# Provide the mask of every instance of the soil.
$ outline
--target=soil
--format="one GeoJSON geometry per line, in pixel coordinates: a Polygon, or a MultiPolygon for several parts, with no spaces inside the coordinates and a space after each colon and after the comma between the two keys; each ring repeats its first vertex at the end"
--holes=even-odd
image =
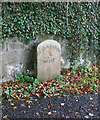
{"type": "Polygon", "coordinates": [[[22,119],[31,120],[36,120],[41,119],[39,120],[46,119],[54,120],[57,119],[66,119],[71,120],[75,119],[83,120],[87,118],[90,118],[90,120],[94,120],[96,119],[100,120],[100,106],[99,104],[100,100],[99,96],[100,96],[99,92],[96,94],[89,94],[77,95],[73,95],[71,94],[65,97],[61,96],[53,96],[50,98],[46,97],[45,99],[42,95],[39,99],[37,96],[33,95],[29,97],[25,97],[21,98],[21,100],[3,101],[2,102],[2,107],[1,105],[2,111],[2,120],[6,119],[7,120],[24,120],[22,119]],[[30,101],[27,101],[28,100],[30,101]]]}

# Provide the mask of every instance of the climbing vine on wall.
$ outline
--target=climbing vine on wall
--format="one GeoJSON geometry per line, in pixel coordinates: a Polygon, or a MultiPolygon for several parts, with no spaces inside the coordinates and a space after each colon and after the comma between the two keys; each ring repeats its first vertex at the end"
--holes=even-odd
{"type": "Polygon", "coordinates": [[[71,51],[72,55],[70,56],[70,60],[76,59],[78,55],[78,54],[75,53],[80,53],[84,48],[86,52],[87,51],[92,48],[91,54],[95,54],[97,58],[98,56],[98,41],[99,43],[98,34],[98,29],[99,5],[97,2],[93,3],[94,2],[68,2],[70,3],[64,2],[44,2],[22,3],[11,3],[7,2],[3,3],[2,4],[2,8],[3,26],[2,24],[3,40],[10,37],[17,36],[22,41],[26,41],[35,40],[39,33],[43,35],[48,34],[54,34],[58,35],[62,37],[62,40],[66,40],[66,39],[70,42],[65,46],[71,51]]]}

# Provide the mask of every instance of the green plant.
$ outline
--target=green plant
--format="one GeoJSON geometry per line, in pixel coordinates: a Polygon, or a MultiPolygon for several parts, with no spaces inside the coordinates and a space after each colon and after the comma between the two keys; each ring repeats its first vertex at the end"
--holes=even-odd
{"type": "Polygon", "coordinates": [[[19,73],[21,74],[17,74],[16,72],[15,77],[14,84],[16,84],[16,85],[12,87],[11,85],[10,87],[8,83],[4,83],[3,86],[5,86],[2,91],[3,95],[3,97],[7,98],[8,100],[10,97],[14,98],[21,99],[19,98],[25,95],[27,95],[31,92],[34,92],[36,89],[36,87],[39,83],[39,77],[37,76],[38,77],[34,79],[33,77],[29,77],[27,72],[25,70],[23,74],[19,73]]]}
{"type": "Polygon", "coordinates": [[[92,52],[87,53],[89,54],[96,55],[96,58],[98,58],[99,50],[98,52],[99,44],[99,24],[98,26],[99,20],[99,6],[98,2],[52,2],[54,3],[48,2],[43,2],[23,3],[23,2],[19,4],[17,3],[9,3],[6,2],[2,3],[2,23],[3,21],[2,28],[2,36],[3,38],[2,43],[6,38],[13,37],[18,37],[20,41],[27,43],[31,40],[35,40],[38,35],[40,34],[44,35],[47,34],[51,34],[61,36],[62,40],[66,41],[66,49],[71,52],[70,59],[70,61],[72,64],[74,59],[78,59],[79,56],[83,49],[87,52],[87,51],[92,49],[92,52]],[[69,41],[67,43],[66,39],[67,40],[69,41]]]}
{"type": "Polygon", "coordinates": [[[90,71],[91,69],[91,65],[90,61],[88,61],[84,63],[80,66],[79,65],[79,70],[80,72],[85,71],[87,72],[87,70],[90,71]]]}
{"type": "Polygon", "coordinates": [[[23,83],[27,81],[28,82],[33,83],[34,82],[34,78],[29,76],[28,75],[28,74],[25,70],[23,74],[19,73],[21,74],[17,74],[16,72],[15,77],[15,83],[17,78],[19,80],[21,80],[16,83],[22,83],[23,83]]]}
{"type": "MultiPolygon", "coordinates": [[[[49,80],[43,83],[39,82],[39,78],[38,75],[36,79],[35,77],[34,80],[30,82],[30,78],[33,79],[30,77],[28,75],[28,73],[16,75],[16,81],[4,83],[2,85],[2,97],[6,99],[10,99],[11,98],[15,99],[20,99],[20,97],[27,96],[27,95],[35,93],[39,98],[41,96],[39,95],[44,95],[44,97],[49,97],[55,95],[55,94],[60,95],[66,96],[67,92],[69,94],[81,94],[94,93],[98,91],[99,79],[100,74],[99,73],[99,68],[95,65],[91,65],[91,70],[89,71],[87,66],[87,71],[79,72],[80,71],[76,71],[80,73],[76,75],[70,74],[70,76],[67,74],[62,75],[58,76],[55,80],[49,80]],[[27,79],[25,79],[25,76],[28,76],[28,77],[27,79]],[[23,79],[24,79],[24,82],[20,81],[23,79]],[[19,77],[19,81],[18,79],[19,77]]],[[[66,72],[64,71],[63,71],[64,73],[66,72]]],[[[78,68],[77,70],[79,70],[78,68]]]]}
{"type": "MultiPolygon", "coordinates": [[[[20,73],[20,74],[15,73],[15,79],[21,80],[20,81],[22,84],[25,80],[23,74],[20,73]]],[[[16,80],[15,81],[16,83],[16,80]]]]}
{"type": "Polygon", "coordinates": [[[64,73],[66,69],[64,68],[62,68],[61,71],[62,72],[64,73]]]}
{"type": "Polygon", "coordinates": [[[71,73],[75,75],[77,69],[77,65],[78,61],[77,62],[76,61],[74,65],[71,65],[71,69],[72,67],[71,72],[71,73]]]}

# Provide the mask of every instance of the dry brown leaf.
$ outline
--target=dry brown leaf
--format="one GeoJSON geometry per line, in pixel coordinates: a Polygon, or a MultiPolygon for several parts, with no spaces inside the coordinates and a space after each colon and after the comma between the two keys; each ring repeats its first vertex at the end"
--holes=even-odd
{"type": "Polygon", "coordinates": [[[17,107],[13,107],[13,109],[17,109],[17,107]]]}
{"type": "Polygon", "coordinates": [[[25,101],[25,99],[20,99],[21,101],[25,101]]]}
{"type": "Polygon", "coordinates": [[[52,103],[51,106],[54,106],[52,103]]]}
{"type": "Polygon", "coordinates": [[[34,100],[37,101],[37,99],[34,100]]]}
{"type": "Polygon", "coordinates": [[[47,107],[50,108],[50,106],[47,107]]]}

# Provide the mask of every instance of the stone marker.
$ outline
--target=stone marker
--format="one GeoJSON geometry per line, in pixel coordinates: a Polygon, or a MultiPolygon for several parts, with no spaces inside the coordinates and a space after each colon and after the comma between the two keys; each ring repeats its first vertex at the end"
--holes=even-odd
{"type": "Polygon", "coordinates": [[[51,40],[47,40],[43,42],[38,45],[37,50],[37,75],[39,76],[39,80],[42,82],[43,82],[49,79],[54,79],[58,76],[60,75],[60,71],[61,59],[61,46],[57,41],[51,40]]]}

